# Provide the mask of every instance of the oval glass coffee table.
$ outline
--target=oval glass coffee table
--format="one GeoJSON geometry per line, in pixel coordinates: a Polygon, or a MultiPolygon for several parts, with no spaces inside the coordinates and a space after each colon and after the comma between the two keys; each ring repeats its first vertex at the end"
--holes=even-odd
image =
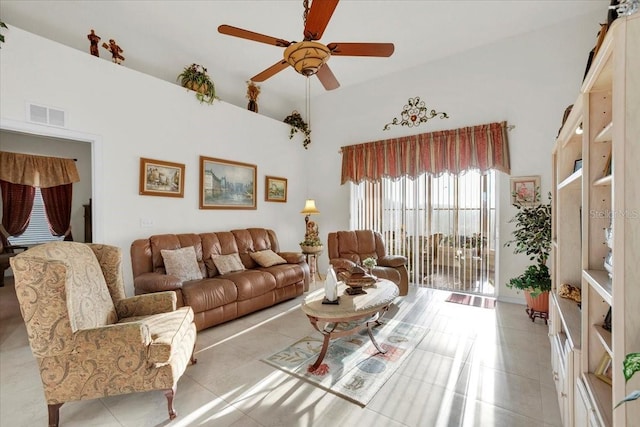
{"type": "Polygon", "coordinates": [[[351,335],[366,327],[371,340],[378,351],[382,353],[387,352],[379,346],[374,337],[371,328],[374,323],[380,325],[379,321],[399,293],[397,284],[385,279],[379,279],[374,285],[364,288],[367,294],[350,295],[345,292],[346,286],[343,282],[339,282],[338,291],[340,298],[339,304],[322,304],[325,294],[324,289],[320,289],[308,295],[301,305],[302,310],[308,317],[313,327],[321,333],[324,337],[321,351],[315,363],[308,368],[310,372],[315,371],[321,364],[326,354],[331,339],[351,335]]]}

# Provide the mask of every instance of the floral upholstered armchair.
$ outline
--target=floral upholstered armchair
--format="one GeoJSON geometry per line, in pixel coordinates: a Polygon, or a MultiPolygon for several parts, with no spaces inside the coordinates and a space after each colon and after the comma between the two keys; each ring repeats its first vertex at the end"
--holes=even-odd
{"type": "Polygon", "coordinates": [[[192,308],[186,306],[176,310],[176,297],[174,292],[162,292],[126,298],[123,284],[120,248],[104,245],[67,242],[56,242],[36,246],[11,258],[17,296],[26,326],[31,350],[38,362],[46,401],[49,409],[49,426],[58,426],[60,408],[64,402],[160,389],[166,392],[170,420],[176,417],[173,402],[177,383],[190,360],[195,363],[193,356],[196,334],[192,308]]]}

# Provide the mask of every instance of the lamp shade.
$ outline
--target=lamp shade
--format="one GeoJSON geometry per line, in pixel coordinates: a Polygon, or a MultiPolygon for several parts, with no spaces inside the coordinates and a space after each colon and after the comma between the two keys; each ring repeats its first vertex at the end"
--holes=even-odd
{"type": "Polygon", "coordinates": [[[318,209],[316,208],[315,201],[314,199],[306,199],[304,209],[299,213],[308,215],[313,214],[318,214],[320,213],[318,209]]]}

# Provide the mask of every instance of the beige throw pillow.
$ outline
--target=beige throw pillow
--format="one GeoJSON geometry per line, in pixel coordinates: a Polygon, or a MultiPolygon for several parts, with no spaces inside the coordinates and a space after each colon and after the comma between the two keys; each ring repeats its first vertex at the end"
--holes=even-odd
{"type": "Polygon", "coordinates": [[[198,265],[196,255],[195,248],[192,246],[187,247],[174,250],[161,250],[166,272],[169,275],[173,275],[179,278],[183,281],[203,279],[202,273],[198,265]]]}
{"type": "Polygon", "coordinates": [[[262,267],[270,267],[274,265],[284,264],[288,262],[283,258],[268,248],[267,250],[264,250],[250,253],[251,258],[262,267]]]}
{"type": "Polygon", "coordinates": [[[213,262],[221,275],[236,271],[246,270],[239,256],[236,252],[232,254],[224,255],[212,255],[213,262]]]}

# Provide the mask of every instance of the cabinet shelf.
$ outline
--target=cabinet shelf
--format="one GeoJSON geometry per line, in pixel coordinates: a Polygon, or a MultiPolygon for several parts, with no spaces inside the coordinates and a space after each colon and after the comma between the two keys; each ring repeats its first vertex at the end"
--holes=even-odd
{"type": "Polygon", "coordinates": [[[612,175],[607,175],[596,180],[593,184],[595,186],[611,186],[612,180],[612,175]]]}
{"type": "Polygon", "coordinates": [[[612,285],[608,275],[607,271],[603,270],[583,270],[583,277],[610,306],[612,303],[612,285]]]}
{"type": "Polygon", "coordinates": [[[612,336],[611,332],[605,329],[600,325],[594,324],[592,326],[598,338],[605,348],[610,357],[613,357],[612,344],[612,336]]]}
{"type": "Polygon", "coordinates": [[[559,184],[558,185],[558,190],[565,189],[579,189],[580,187],[582,175],[582,169],[578,169],[580,170],[574,172],[568,177],[559,184]]]}
{"type": "Polygon", "coordinates": [[[612,426],[612,400],[611,396],[612,392],[612,387],[595,376],[595,374],[589,372],[585,374],[584,379],[585,385],[588,391],[592,396],[598,412],[606,426],[612,426]]]}
{"type": "Polygon", "coordinates": [[[555,301],[563,324],[565,328],[566,334],[575,349],[581,349],[581,313],[576,301],[566,299],[558,296],[554,293],[552,297],[555,301]]]}
{"type": "Polygon", "coordinates": [[[613,123],[609,122],[596,136],[594,139],[594,142],[607,142],[612,140],[612,133],[613,123]]]}
{"type": "Polygon", "coordinates": [[[609,26],[584,78],[577,99],[558,136],[551,156],[553,197],[552,217],[551,272],[553,295],[550,311],[551,362],[555,371],[562,372],[562,360],[573,360],[573,365],[555,381],[563,426],[638,427],[640,404],[627,404],[614,411],[613,406],[637,388],[637,384],[626,381],[621,368],[626,354],[640,348],[640,335],[637,330],[640,318],[635,302],[640,301],[640,272],[634,256],[639,252],[636,236],[640,236],[640,221],[631,221],[626,214],[640,211],[640,201],[634,179],[637,175],[637,160],[640,156],[640,123],[634,114],[640,101],[640,79],[629,79],[640,67],[640,12],[629,16],[619,17],[609,26]],[[581,310],[571,301],[558,296],[562,282],[581,286],[581,310]],[[605,270],[604,261],[614,249],[616,260],[613,276],[605,270]],[[580,349],[572,352],[575,357],[567,356],[571,340],[579,335],[580,349]],[[584,167],[574,172],[576,159],[583,159],[584,167]],[[575,130],[582,123],[584,127],[583,135],[576,135],[575,130]],[[595,373],[606,369],[607,381],[595,373]],[[566,346],[560,346],[564,338],[562,332],[566,334],[566,346]],[[607,329],[602,328],[608,314],[607,329]],[[575,397],[569,393],[576,389],[575,397]]]}

